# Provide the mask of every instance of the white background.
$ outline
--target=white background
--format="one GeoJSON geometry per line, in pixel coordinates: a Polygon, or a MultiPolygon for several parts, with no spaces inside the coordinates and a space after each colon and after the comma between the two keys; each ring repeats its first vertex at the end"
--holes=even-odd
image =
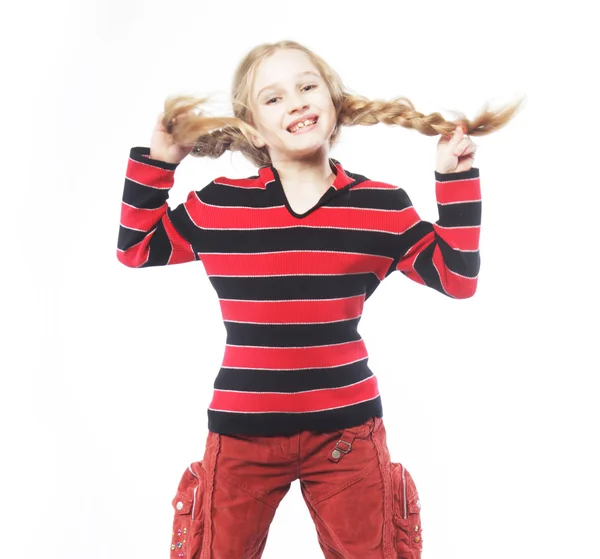
{"type": "MultiPolygon", "coordinates": [[[[3,80],[2,365],[0,398],[1,452],[1,556],[9,558],[159,559],[168,557],[173,513],[171,500],[187,464],[202,458],[207,431],[207,410],[226,341],[217,298],[200,263],[139,270],[123,267],[116,258],[120,203],[130,147],[149,146],[151,131],[167,95],[216,93],[225,112],[235,64],[256,44],[294,38],[315,51],[338,71],[350,91],[374,98],[408,97],[423,114],[456,109],[473,118],[489,100],[495,108],[526,94],[527,106],[505,129],[475,140],[483,194],[482,263],[477,295],[469,300],[454,301],[395,274],[386,279],[366,305],[360,327],[381,392],[392,460],[402,462],[414,476],[421,496],[425,559],[599,558],[598,394],[597,319],[598,106],[596,21],[581,3],[481,2],[259,2],[140,1],[54,2],[7,7],[2,23],[3,80]]],[[[346,128],[332,153],[348,170],[405,187],[422,217],[435,222],[434,168],[437,139],[395,126],[346,128]]],[[[322,558],[310,517],[296,482],[276,513],[263,558],[322,558]]],[[[240,155],[226,155],[218,160],[187,158],[178,169],[170,202],[175,205],[219,175],[243,178],[256,170],[240,155]]]]}

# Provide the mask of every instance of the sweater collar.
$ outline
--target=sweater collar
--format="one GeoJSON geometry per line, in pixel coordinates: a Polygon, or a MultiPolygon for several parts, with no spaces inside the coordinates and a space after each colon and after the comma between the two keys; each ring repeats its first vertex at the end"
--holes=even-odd
{"type": "MultiPolygon", "coordinates": [[[[335,173],[335,178],[332,185],[337,191],[341,190],[356,180],[348,176],[340,162],[333,158],[329,158],[330,164],[335,173]]],[[[279,175],[274,166],[272,164],[266,165],[259,168],[258,172],[261,184],[265,188],[271,183],[279,179],[279,175]]]]}

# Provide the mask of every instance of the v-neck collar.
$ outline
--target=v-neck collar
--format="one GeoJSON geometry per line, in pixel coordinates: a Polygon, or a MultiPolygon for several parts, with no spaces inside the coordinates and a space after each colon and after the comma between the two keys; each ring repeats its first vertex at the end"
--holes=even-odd
{"type": "Polygon", "coordinates": [[[335,173],[335,177],[331,186],[325,191],[323,195],[312,208],[301,214],[296,213],[291,207],[288,200],[282,185],[279,174],[272,164],[260,167],[258,171],[261,186],[266,189],[270,184],[276,189],[282,198],[288,211],[295,217],[302,218],[307,216],[340,191],[344,189],[356,181],[347,174],[340,162],[333,158],[329,158],[330,166],[335,173]]]}

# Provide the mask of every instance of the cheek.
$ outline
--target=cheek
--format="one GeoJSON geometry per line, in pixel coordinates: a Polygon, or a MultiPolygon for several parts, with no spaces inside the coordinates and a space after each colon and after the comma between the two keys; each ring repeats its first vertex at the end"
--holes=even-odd
{"type": "Polygon", "coordinates": [[[263,133],[268,134],[273,134],[281,132],[281,120],[277,116],[273,114],[268,114],[270,115],[263,116],[260,121],[260,125],[263,133]]]}
{"type": "Polygon", "coordinates": [[[335,111],[333,108],[329,116],[328,129],[328,133],[331,135],[335,129],[336,123],[336,116],[335,111]]]}

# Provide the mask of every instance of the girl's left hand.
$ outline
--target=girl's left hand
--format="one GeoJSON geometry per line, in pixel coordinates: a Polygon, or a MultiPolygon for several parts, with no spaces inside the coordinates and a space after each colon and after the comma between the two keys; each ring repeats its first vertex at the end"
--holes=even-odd
{"type": "Polygon", "coordinates": [[[438,142],[437,148],[436,171],[440,173],[453,173],[470,170],[474,160],[474,155],[477,147],[470,137],[466,136],[461,126],[457,126],[453,134],[449,136],[441,136],[438,142]]]}

